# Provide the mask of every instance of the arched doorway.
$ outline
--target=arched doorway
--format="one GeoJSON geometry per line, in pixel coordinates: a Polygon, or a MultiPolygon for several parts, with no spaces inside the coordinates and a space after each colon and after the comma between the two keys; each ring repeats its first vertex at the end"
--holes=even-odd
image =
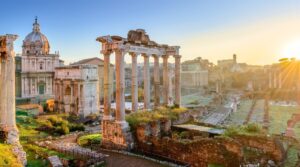
{"type": "Polygon", "coordinates": [[[45,89],[46,85],[45,82],[41,81],[38,83],[38,89],[39,95],[44,95],[45,93],[45,89]]]}

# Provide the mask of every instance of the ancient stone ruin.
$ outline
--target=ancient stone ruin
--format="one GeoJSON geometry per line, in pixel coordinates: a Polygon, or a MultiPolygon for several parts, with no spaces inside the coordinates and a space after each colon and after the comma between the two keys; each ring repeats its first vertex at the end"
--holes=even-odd
{"type": "Polygon", "coordinates": [[[149,58],[153,56],[154,60],[154,107],[158,107],[160,105],[160,83],[159,58],[163,58],[163,105],[168,105],[170,100],[169,75],[168,58],[172,55],[175,59],[175,99],[174,106],[180,106],[180,63],[179,46],[160,45],[153,41],[152,42],[144,30],[139,29],[135,30],[128,31],[127,39],[119,36],[102,36],[97,38],[97,41],[102,42],[102,48],[101,52],[104,56],[104,115],[102,125],[103,135],[103,139],[102,143],[104,147],[108,147],[130,149],[133,145],[132,139],[128,124],[125,119],[125,104],[124,91],[125,87],[124,78],[124,57],[127,53],[131,55],[132,59],[132,112],[136,112],[138,109],[138,95],[137,72],[137,56],[140,55],[144,57],[144,109],[149,110],[151,109],[150,98],[150,75],[149,58]],[[116,77],[116,118],[112,118],[111,112],[109,88],[113,85],[109,82],[109,78],[110,57],[113,52],[115,55],[116,77]]]}
{"type": "Polygon", "coordinates": [[[23,150],[19,142],[19,133],[16,125],[15,106],[15,54],[14,50],[13,43],[17,38],[19,36],[15,35],[8,34],[0,36],[0,94],[0,127],[1,139],[5,141],[9,144],[13,145],[13,151],[17,156],[20,161],[24,164],[26,164],[26,154],[23,150]]]}

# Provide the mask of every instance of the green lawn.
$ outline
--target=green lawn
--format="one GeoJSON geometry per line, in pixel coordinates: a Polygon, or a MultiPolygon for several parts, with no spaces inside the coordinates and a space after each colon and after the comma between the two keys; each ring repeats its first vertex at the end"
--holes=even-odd
{"type": "Polygon", "coordinates": [[[269,121],[270,119],[269,132],[271,134],[280,134],[286,130],[287,126],[287,122],[291,117],[294,113],[300,113],[300,109],[299,107],[291,106],[280,106],[270,105],[269,110],[269,121]]]}
{"type": "Polygon", "coordinates": [[[39,140],[44,139],[50,135],[45,132],[41,132],[34,129],[40,126],[41,126],[43,122],[41,118],[40,120],[35,119],[31,116],[20,114],[18,114],[23,112],[17,112],[16,118],[19,131],[20,135],[20,141],[24,149],[27,154],[27,167],[36,167],[45,166],[45,167],[49,166],[49,164],[47,160],[45,160],[48,156],[57,155],[62,158],[67,159],[72,159],[72,157],[66,156],[58,152],[41,147],[34,145],[33,142],[39,140]]]}
{"type": "Polygon", "coordinates": [[[232,113],[229,119],[228,124],[231,125],[242,125],[244,122],[248,114],[252,104],[252,100],[246,99],[248,100],[243,100],[241,101],[239,106],[237,110],[237,112],[232,113]]]}
{"type": "Polygon", "coordinates": [[[295,167],[297,163],[298,159],[297,155],[299,150],[293,147],[292,147],[288,149],[287,154],[287,158],[284,164],[284,167],[295,167]]]}
{"type": "Polygon", "coordinates": [[[264,103],[265,103],[264,99],[261,99],[257,100],[255,105],[253,109],[253,112],[250,119],[249,123],[263,123],[264,117],[264,103]]]}
{"type": "Polygon", "coordinates": [[[184,105],[188,105],[196,103],[195,102],[199,104],[200,105],[205,106],[207,105],[212,101],[213,97],[211,96],[205,95],[205,96],[200,94],[199,92],[198,94],[194,94],[182,96],[181,101],[182,99],[182,104],[184,105]]]}

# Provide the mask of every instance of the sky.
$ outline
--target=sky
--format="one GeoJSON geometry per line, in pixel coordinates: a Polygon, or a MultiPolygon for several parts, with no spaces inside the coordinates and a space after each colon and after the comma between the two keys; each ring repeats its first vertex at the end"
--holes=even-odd
{"type": "MultiPolygon", "coordinates": [[[[104,58],[100,53],[100,43],[95,40],[98,36],[109,35],[117,35],[126,37],[129,30],[141,28],[146,30],[151,39],[161,44],[177,45],[181,47],[180,52],[183,61],[200,57],[207,59],[215,63],[220,59],[227,59],[236,54],[239,62],[262,65],[276,62],[283,57],[295,57],[300,59],[300,0],[294,0],[25,0],[1,0],[1,11],[0,34],[16,34],[20,36],[15,45],[16,53],[21,53],[23,40],[31,31],[35,16],[37,16],[41,27],[41,32],[46,35],[50,43],[51,52],[59,51],[61,58],[68,63],[77,61],[81,59],[95,57],[104,58]]],[[[126,55],[126,61],[130,61],[130,57],[126,55]]],[[[137,60],[142,61],[141,56],[137,60]]]]}

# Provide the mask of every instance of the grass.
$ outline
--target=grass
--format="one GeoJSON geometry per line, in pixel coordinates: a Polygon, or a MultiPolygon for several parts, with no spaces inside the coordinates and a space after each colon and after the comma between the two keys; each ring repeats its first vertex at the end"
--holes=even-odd
{"type": "Polygon", "coordinates": [[[248,100],[250,99],[246,100],[243,100],[241,101],[239,106],[237,110],[237,112],[232,113],[230,116],[230,121],[227,123],[230,125],[242,125],[244,122],[250,110],[252,104],[252,100],[248,100]]]}
{"type": "Polygon", "coordinates": [[[299,107],[291,106],[276,106],[270,105],[269,110],[269,115],[270,119],[269,132],[271,134],[279,134],[284,133],[287,127],[287,121],[291,118],[294,113],[299,113],[300,109],[299,107]]]}
{"type": "Polygon", "coordinates": [[[140,111],[130,114],[126,116],[126,120],[133,129],[134,129],[139,125],[148,123],[162,119],[168,119],[173,120],[178,118],[179,114],[187,111],[187,109],[183,108],[169,108],[161,107],[157,109],[149,112],[150,111],[140,111]]]}
{"type": "Polygon", "coordinates": [[[298,159],[298,156],[297,155],[299,150],[294,147],[290,147],[287,152],[287,156],[286,160],[284,164],[284,167],[295,167],[297,163],[298,159]]]}
{"type": "Polygon", "coordinates": [[[258,124],[250,123],[252,124],[249,124],[241,126],[235,126],[233,125],[229,127],[226,129],[224,134],[223,135],[227,137],[232,137],[237,135],[241,135],[254,136],[266,135],[266,134],[263,130],[261,126],[258,124]]]}
{"type": "Polygon", "coordinates": [[[11,146],[6,144],[1,144],[0,142],[0,166],[3,167],[22,167],[22,164],[19,163],[16,156],[13,153],[11,149],[13,148],[11,146]]]}
{"type": "MultiPolygon", "coordinates": [[[[46,131],[39,131],[35,129],[38,128],[42,126],[49,125],[49,121],[48,118],[52,118],[52,116],[44,117],[40,118],[40,117],[36,119],[29,115],[24,115],[24,113],[19,111],[16,118],[19,131],[20,135],[20,141],[23,147],[27,154],[27,167],[49,166],[48,161],[44,160],[49,156],[56,155],[62,158],[67,159],[72,159],[72,157],[68,156],[66,156],[58,152],[34,145],[33,142],[43,139],[51,135],[45,132],[48,132],[46,131]]],[[[59,120],[59,121],[55,122],[59,124],[60,119],[60,118],[56,119],[52,119],[53,122],[57,120],[59,120]]],[[[63,117],[64,116],[60,116],[58,117],[63,117]]],[[[53,116],[56,117],[58,116],[53,116]]]]}
{"type": "Polygon", "coordinates": [[[81,146],[88,146],[92,144],[101,144],[102,136],[102,134],[90,134],[88,135],[82,136],[78,138],[77,143],[81,146]]]}
{"type": "Polygon", "coordinates": [[[264,100],[262,99],[258,99],[260,100],[257,100],[253,110],[253,113],[251,117],[249,122],[252,123],[263,123],[264,115],[264,100]]]}
{"type": "Polygon", "coordinates": [[[209,104],[212,100],[213,98],[210,96],[204,96],[199,93],[195,94],[193,94],[182,96],[182,104],[185,105],[198,105],[198,104],[204,106],[210,105],[209,104]],[[196,104],[194,103],[198,103],[196,104]]]}

